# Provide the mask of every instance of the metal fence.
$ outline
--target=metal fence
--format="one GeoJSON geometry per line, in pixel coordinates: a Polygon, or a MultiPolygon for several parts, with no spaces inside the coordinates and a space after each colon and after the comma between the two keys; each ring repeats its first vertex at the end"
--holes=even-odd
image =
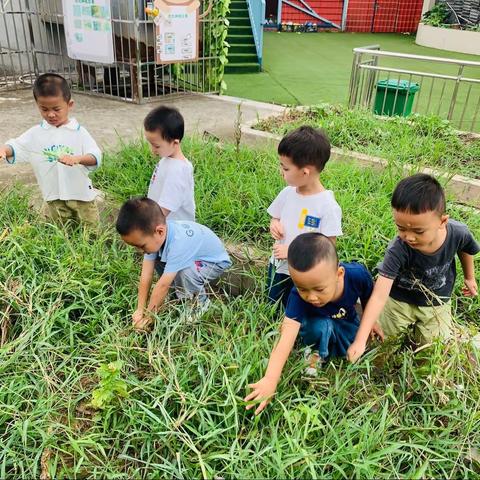
{"type": "Polygon", "coordinates": [[[200,36],[199,61],[180,64],[155,64],[155,41],[153,21],[146,17],[144,10],[147,2],[142,0],[115,0],[111,1],[112,29],[114,37],[115,63],[107,65],[97,63],[74,60],[67,57],[62,6],[62,0],[0,0],[0,91],[29,87],[40,73],[55,72],[64,75],[76,91],[139,103],[151,101],[169,94],[189,92],[218,93],[222,76],[217,73],[222,69],[218,53],[221,49],[222,36],[217,33],[224,21],[211,13],[200,20],[200,36]]]}
{"type": "MultiPolygon", "coordinates": [[[[388,107],[390,111],[396,111],[403,115],[408,114],[407,105],[409,100],[413,102],[412,112],[424,114],[435,114],[450,121],[459,130],[480,131],[480,62],[381,51],[379,45],[355,48],[349,90],[349,107],[374,108],[378,81],[384,79],[385,83],[418,84],[419,92],[406,91],[402,88],[388,87],[391,95],[390,100],[393,104],[388,107]]],[[[384,114],[386,110],[387,95],[384,95],[380,113],[384,114]]]]}

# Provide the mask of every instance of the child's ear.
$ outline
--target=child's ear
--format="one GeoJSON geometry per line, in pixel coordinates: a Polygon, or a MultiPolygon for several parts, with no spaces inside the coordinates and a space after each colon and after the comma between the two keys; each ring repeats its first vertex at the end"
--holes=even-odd
{"type": "Polygon", "coordinates": [[[443,227],[447,224],[449,217],[450,216],[445,214],[441,216],[441,222],[440,226],[443,227]]]}
{"type": "Polygon", "coordinates": [[[310,169],[308,167],[304,167],[306,168],[303,168],[303,171],[304,175],[309,175],[310,173],[310,169]]]}
{"type": "Polygon", "coordinates": [[[155,228],[154,232],[159,235],[161,236],[164,235],[164,234],[166,230],[166,225],[157,225],[155,228]]]}
{"type": "Polygon", "coordinates": [[[345,275],[345,271],[344,267],[340,266],[339,266],[337,270],[337,279],[339,280],[343,279],[344,275],[345,275]]]}
{"type": "Polygon", "coordinates": [[[75,103],[73,99],[71,99],[68,103],[68,108],[71,109],[73,108],[75,103]]]}

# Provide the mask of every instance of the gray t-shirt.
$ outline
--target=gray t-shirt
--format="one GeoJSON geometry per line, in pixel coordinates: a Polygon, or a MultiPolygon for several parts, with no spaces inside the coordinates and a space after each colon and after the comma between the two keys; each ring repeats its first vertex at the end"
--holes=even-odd
{"type": "Polygon", "coordinates": [[[444,244],[433,254],[424,254],[412,248],[398,237],[391,241],[387,249],[384,259],[377,266],[380,275],[394,280],[390,295],[393,299],[417,306],[424,306],[437,305],[450,299],[456,278],[455,255],[461,251],[473,256],[480,251],[480,246],[475,240],[465,224],[450,219],[446,225],[447,233],[444,244]]]}

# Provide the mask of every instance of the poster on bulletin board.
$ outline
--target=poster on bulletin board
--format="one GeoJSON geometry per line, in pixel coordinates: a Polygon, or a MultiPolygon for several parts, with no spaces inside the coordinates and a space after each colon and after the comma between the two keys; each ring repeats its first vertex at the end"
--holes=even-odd
{"type": "Polygon", "coordinates": [[[78,60],[95,62],[109,64],[114,63],[114,47],[113,43],[110,0],[63,0],[64,24],[68,56],[73,59],[78,60]]]}
{"type": "Polygon", "coordinates": [[[155,17],[154,22],[156,25],[156,63],[159,64],[197,61],[198,57],[199,29],[199,17],[197,8],[192,9],[190,6],[180,6],[169,4],[167,9],[159,11],[159,15],[155,17]]]}

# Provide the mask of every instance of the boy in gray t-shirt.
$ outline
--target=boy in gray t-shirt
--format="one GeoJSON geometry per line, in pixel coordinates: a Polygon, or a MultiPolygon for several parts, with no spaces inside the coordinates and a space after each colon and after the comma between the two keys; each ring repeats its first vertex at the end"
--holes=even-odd
{"type": "Polygon", "coordinates": [[[478,289],[475,277],[473,256],[480,251],[480,247],[465,224],[449,219],[445,212],[446,205],[444,192],[437,180],[427,174],[417,174],[402,180],[397,186],[392,197],[393,216],[398,230],[398,236],[389,244],[383,261],[378,265],[379,275],[369,302],[365,310],[358,333],[347,354],[348,358],[354,362],[363,354],[368,336],[372,330],[381,337],[395,335],[414,325],[416,338],[420,344],[430,343],[436,336],[445,339],[451,335],[452,318],[450,300],[456,278],[455,257],[458,253],[464,275],[463,295],[476,297],[478,289]]]}

